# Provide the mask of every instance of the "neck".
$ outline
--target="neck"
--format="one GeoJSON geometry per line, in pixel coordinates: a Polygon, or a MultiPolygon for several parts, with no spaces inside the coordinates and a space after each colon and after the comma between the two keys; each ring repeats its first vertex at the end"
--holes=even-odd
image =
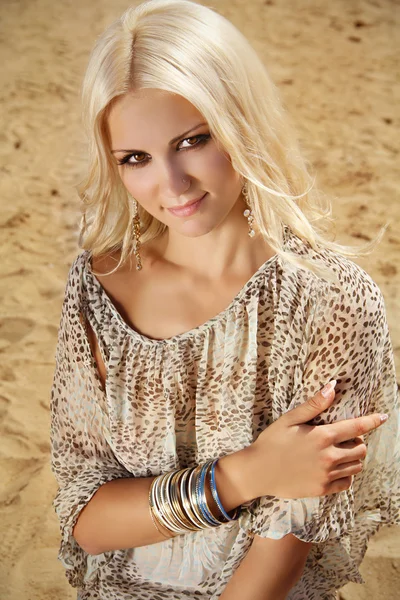
{"type": "Polygon", "coordinates": [[[265,241],[257,230],[255,236],[251,238],[248,234],[248,224],[240,207],[238,218],[225,222],[207,234],[197,237],[186,237],[168,229],[159,240],[158,251],[161,259],[172,265],[184,270],[191,275],[213,280],[217,280],[229,275],[250,276],[267,260],[276,253],[265,241]]]}

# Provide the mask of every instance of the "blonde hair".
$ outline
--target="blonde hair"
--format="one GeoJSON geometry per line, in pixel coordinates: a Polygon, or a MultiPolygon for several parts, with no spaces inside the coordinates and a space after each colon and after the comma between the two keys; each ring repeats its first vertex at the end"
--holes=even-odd
{"type": "MultiPolygon", "coordinates": [[[[269,245],[279,254],[297,267],[305,268],[326,279],[336,281],[336,276],[315,261],[308,260],[284,249],[284,229],[285,225],[317,253],[319,248],[328,248],[349,257],[366,256],[380,242],[389,223],[382,228],[376,239],[361,247],[344,246],[327,239],[322,234],[332,231],[333,221],[330,201],[316,191],[281,104],[276,89],[258,55],[244,36],[226,19],[211,9],[188,0],[149,0],[134,8],[130,8],[101,35],[92,51],[83,85],[83,119],[89,140],[89,165],[87,177],[77,189],[84,204],[81,232],[81,245],[95,256],[120,248],[121,256],[117,269],[134,251],[133,218],[133,204],[120,178],[110,147],[107,128],[107,116],[113,101],[120,96],[144,88],[157,88],[181,95],[196,107],[208,123],[213,138],[230,157],[233,168],[247,181],[249,199],[258,228],[269,245]]],[[[167,227],[139,207],[142,243],[154,239],[167,227]]]]}

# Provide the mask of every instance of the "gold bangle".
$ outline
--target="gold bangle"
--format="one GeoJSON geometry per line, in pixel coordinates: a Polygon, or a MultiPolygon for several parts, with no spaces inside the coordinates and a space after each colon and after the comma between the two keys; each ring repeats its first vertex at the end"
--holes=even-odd
{"type": "Polygon", "coordinates": [[[182,475],[176,483],[175,489],[179,503],[181,509],[184,514],[187,521],[188,521],[189,525],[193,531],[198,531],[202,530],[201,524],[196,517],[192,509],[187,495],[186,486],[189,474],[195,469],[192,467],[184,470],[182,475]]]}
{"type": "Polygon", "coordinates": [[[175,475],[177,471],[169,473],[162,481],[160,485],[161,489],[161,503],[159,507],[162,511],[165,514],[163,515],[170,524],[171,528],[173,528],[178,533],[186,533],[187,529],[180,520],[175,513],[172,507],[171,499],[169,493],[170,482],[175,475]]]}
{"type": "Polygon", "coordinates": [[[153,522],[153,523],[160,534],[167,539],[170,539],[171,536],[164,533],[161,530],[157,523],[156,517],[154,513],[153,512],[153,503],[151,499],[151,494],[155,479],[154,479],[150,487],[149,496],[149,506],[151,518],[153,522]]]}
{"type": "Polygon", "coordinates": [[[204,529],[204,525],[199,519],[191,503],[191,499],[189,486],[191,479],[191,474],[195,471],[196,467],[192,467],[184,474],[180,489],[181,495],[181,500],[187,515],[195,526],[200,530],[204,529]]]}
{"type": "Polygon", "coordinates": [[[167,473],[158,477],[155,485],[154,496],[154,509],[159,521],[161,521],[166,529],[177,534],[183,533],[181,526],[176,523],[174,519],[164,493],[165,483],[167,479],[171,476],[171,473],[167,473]]]}
{"type": "Polygon", "coordinates": [[[183,526],[190,531],[196,531],[200,529],[194,526],[186,514],[180,501],[179,488],[179,482],[182,477],[187,469],[183,469],[174,475],[171,480],[169,494],[171,502],[171,506],[176,515],[179,519],[183,526]]]}
{"type": "Polygon", "coordinates": [[[150,512],[152,520],[155,526],[158,531],[164,538],[169,539],[174,536],[171,534],[172,535],[167,535],[163,533],[163,532],[157,524],[156,518],[151,508],[150,507],[150,512]]]}

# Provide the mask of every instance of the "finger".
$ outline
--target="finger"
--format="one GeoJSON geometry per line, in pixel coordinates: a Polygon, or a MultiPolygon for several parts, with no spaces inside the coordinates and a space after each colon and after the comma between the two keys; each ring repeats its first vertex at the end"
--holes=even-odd
{"type": "Polygon", "coordinates": [[[344,464],[338,465],[335,470],[331,471],[329,475],[329,480],[334,481],[347,477],[353,476],[361,472],[363,467],[363,464],[361,460],[357,460],[344,464]]]}
{"type": "Polygon", "coordinates": [[[284,418],[288,421],[290,425],[298,425],[306,423],[317,416],[331,405],[335,396],[334,389],[337,381],[333,380],[331,382],[310,399],[293,409],[284,414],[284,418]]]}
{"type": "Polygon", "coordinates": [[[344,491],[350,488],[352,483],[352,477],[345,477],[336,480],[330,484],[329,485],[326,490],[325,495],[329,495],[343,491],[344,491]]]}
{"type": "Polygon", "coordinates": [[[355,448],[351,449],[343,450],[338,449],[337,454],[337,459],[335,462],[335,469],[337,465],[348,463],[357,460],[364,460],[367,454],[367,448],[365,444],[358,444],[355,448]]]}
{"type": "Polygon", "coordinates": [[[341,449],[352,449],[357,448],[363,445],[365,446],[363,438],[360,436],[352,440],[343,442],[336,444],[335,445],[336,448],[341,449]]]}
{"type": "Polygon", "coordinates": [[[387,415],[373,414],[365,416],[341,421],[321,427],[329,427],[334,434],[334,440],[336,444],[351,440],[358,436],[366,434],[372,431],[382,425],[386,421],[381,418],[387,415]]]}

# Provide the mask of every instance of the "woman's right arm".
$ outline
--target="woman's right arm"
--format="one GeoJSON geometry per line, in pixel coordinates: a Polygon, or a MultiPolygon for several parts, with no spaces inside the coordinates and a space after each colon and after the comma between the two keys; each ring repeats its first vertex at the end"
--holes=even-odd
{"type": "MultiPolygon", "coordinates": [[[[382,423],[377,414],[317,427],[305,424],[329,407],[335,395],[333,389],[326,399],[320,392],[308,401],[282,416],[262,433],[253,444],[239,451],[219,459],[215,472],[217,490],[225,510],[229,511],[260,496],[268,495],[287,498],[319,496],[333,493],[349,488],[351,476],[361,471],[360,459],[365,456],[366,448],[360,439],[341,449],[336,445],[346,440],[351,440],[376,428],[382,423]]],[[[98,554],[110,550],[144,546],[164,541],[165,537],[155,527],[149,511],[149,489],[154,477],[115,479],[102,485],[80,513],[73,531],[76,541],[88,554],[98,554]]],[[[93,332],[89,332],[89,338],[101,377],[105,380],[105,368],[93,332]]],[[[206,489],[210,508],[215,509],[210,491],[206,489]]]]}
{"type": "MultiPolygon", "coordinates": [[[[116,479],[101,486],[81,512],[79,516],[73,531],[74,537],[80,546],[89,554],[98,554],[111,550],[138,547],[157,543],[175,535],[169,533],[159,525],[166,535],[162,535],[156,528],[151,518],[149,507],[149,490],[154,477],[147,478],[128,478],[116,479]]],[[[224,508],[228,511],[251,499],[242,493],[243,483],[240,479],[240,474],[247,464],[246,457],[246,449],[228,456],[229,466],[227,470],[223,468],[216,476],[216,483],[218,491],[223,490],[224,508]],[[231,483],[237,478],[239,483],[238,487],[231,483]]],[[[209,487],[206,491],[208,504],[215,515],[219,513],[212,498],[209,487]]]]}
{"type": "MultiPolygon", "coordinates": [[[[107,482],[100,486],[79,514],[73,529],[73,535],[79,546],[89,554],[99,554],[107,551],[155,544],[175,535],[170,533],[159,525],[165,535],[161,534],[156,528],[152,520],[149,508],[149,490],[154,477],[138,478],[124,476],[107,482]]],[[[241,474],[246,471],[248,463],[247,456],[247,448],[237,452],[219,460],[215,473],[217,489],[223,491],[222,495],[224,508],[228,511],[254,498],[246,495],[247,488],[241,474]]],[[[106,370],[95,334],[87,323],[86,331],[92,352],[97,364],[97,371],[105,389],[106,370]]],[[[207,504],[215,515],[220,514],[214,501],[210,489],[206,487],[207,504]]],[[[72,431],[73,421],[69,425],[69,435],[76,436],[77,432],[72,431]]],[[[90,430],[87,426],[85,434],[90,435],[90,430]]]]}

